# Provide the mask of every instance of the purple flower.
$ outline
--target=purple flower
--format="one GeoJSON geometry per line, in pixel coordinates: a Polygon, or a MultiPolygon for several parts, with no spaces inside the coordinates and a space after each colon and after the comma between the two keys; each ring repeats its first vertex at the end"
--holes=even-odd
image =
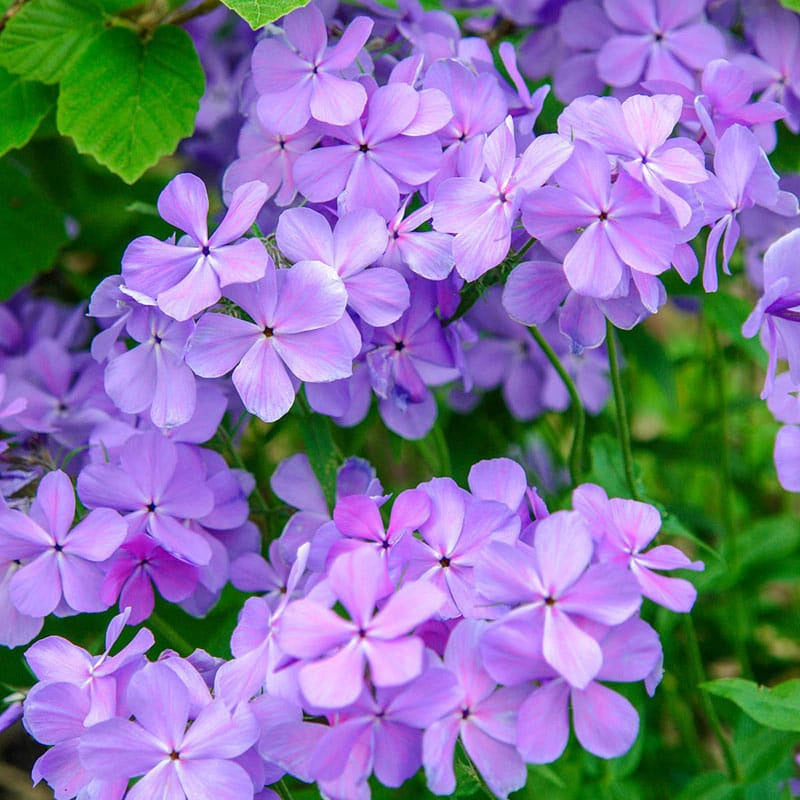
{"type": "Polygon", "coordinates": [[[434,133],[446,123],[449,115],[443,116],[438,108],[430,112],[420,93],[405,83],[392,83],[375,89],[367,104],[366,122],[356,121],[346,126],[328,130],[330,134],[343,143],[317,148],[299,156],[294,168],[294,178],[302,194],[313,202],[324,202],[338,198],[340,209],[345,212],[361,208],[374,208],[385,220],[394,215],[400,204],[400,193],[411,191],[431,179],[440,168],[442,157],[441,145],[434,133]]]}
{"type": "Polygon", "coordinates": [[[630,175],[647,186],[668,205],[681,228],[688,225],[694,209],[675,190],[676,185],[702,183],[708,178],[702,152],[697,144],[685,138],[669,138],[681,117],[682,101],[678,95],[657,95],[653,97],[635,95],[621,103],[615,98],[607,97],[591,99],[585,98],[571,104],[559,118],[559,131],[563,136],[584,139],[598,146],[606,152],[620,157],[621,167],[630,175]]]}
{"type": "Polygon", "coordinates": [[[211,560],[212,550],[204,537],[186,526],[183,520],[202,518],[214,508],[214,495],[206,483],[205,468],[196,453],[185,445],[177,446],[156,431],[131,436],[120,450],[119,465],[110,463],[91,463],[82,470],[78,479],[78,494],[87,507],[107,506],[124,512],[130,535],[146,532],[170,553],[195,565],[207,564],[211,560]]]}
{"type": "Polygon", "coordinates": [[[244,707],[232,714],[221,700],[208,702],[188,727],[191,707],[189,690],[174,671],[164,664],[151,664],[131,678],[127,694],[128,708],[135,721],[118,717],[94,725],[84,733],[79,746],[80,758],[87,771],[101,778],[142,777],[126,796],[132,800],[161,797],[165,800],[180,800],[184,797],[197,797],[210,793],[221,800],[250,800],[253,796],[253,783],[245,769],[233,760],[254,745],[259,734],[255,718],[244,707]]]}
{"type": "MultiPolygon", "coordinates": [[[[594,680],[580,690],[559,678],[543,681],[519,707],[517,745],[522,756],[530,763],[547,763],[555,760],[564,752],[569,736],[569,707],[571,703],[574,729],[581,746],[589,752],[602,758],[615,758],[627,752],[635,741],[639,727],[638,713],[627,699],[594,680]]],[[[596,679],[617,682],[631,682],[645,679],[659,669],[662,655],[657,633],[637,616],[620,625],[612,628],[598,639],[604,659],[596,679]]],[[[484,637],[484,646],[488,651],[492,643],[484,637]]]]}
{"type": "Polygon", "coordinates": [[[8,379],[6,400],[18,411],[15,415],[3,418],[3,428],[9,432],[31,431],[48,434],[53,440],[70,449],[82,447],[86,442],[92,429],[98,424],[106,422],[115,409],[114,404],[102,389],[102,366],[98,364],[86,353],[71,353],[55,339],[43,338],[36,342],[25,354],[8,360],[4,368],[8,379]],[[18,401],[24,401],[25,409],[19,409],[18,401]]]}
{"type": "Polygon", "coordinates": [[[800,228],[787,234],[776,241],[768,248],[764,257],[764,293],[743,325],[742,334],[749,339],[761,330],[765,346],[769,355],[769,363],[761,398],[765,399],[772,394],[778,357],[783,357],[788,361],[792,384],[800,385],[800,308],[800,279],[798,275],[795,248],[800,240],[800,228]]]}
{"type": "Polygon", "coordinates": [[[693,562],[683,553],[671,545],[660,545],[646,552],[641,552],[655,537],[661,526],[661,518],[657,509],[646,503],[616,498],[610,500],[601,488],[592,484],[584,484],[573,492],[573,505],[589,523],[597,541],[597,557],[600,562],[611,562],[630,569],[639,584],[642,594],[657,603],[679,613],[689,613],[697,596],[696,589],[687,580],[659,575],[652,570],[688,569],[702,572],[704,564],[698,561],[693,562]]]}
{"type": "Polygon", "coordinates": [[[18,511],[8,510],[0,513],[0,560],[21,560],[23,564],[10,579],[9,596],[19,612],[28,616],[43,617],[57,610],[63,611],[94,612],[103,610],[107,607],[98,594],[104,574],[97,564],[109,558],[128,535],[126,525],[117,512],[107,508],[96,509],[72,529],[75,512],[74,488],[66,474],[59,470],[48,474],[42,479],[28,516],[18,511]]]}
{"type": "Polygon", "coordinates": [[[528,232],[546,243],[565,234],[581,231],[564,259],[564,272],[571,287],[578,293],[601,299],[627,295],[631,277],[642,296],[643,305],[652,311],[657,310],[657,292],[653,292],[654,276],[669,268],[676,241],[673,231],[660,219],[659,199],[642,184],[622,171],[613,183],[608,159],[601,151],[585,142],[575,141],[573,157],[554,175],[558,185],[545,187],[528,195],[523,206],[523,221],[528,232]]]}
{"type": "Polygon", "coordinates": [[[126,321],[126,331],[139,345],[110,359],[105,371],[104,382],[106,391],[119,409],[132,415],[148,411],[153,424],[161,428],[170,428],[185,424],[193,417],[196,404],[196,388],[194,375],[183,359],[188,339],[194,329],[194,322],[177,322],[154,308],[135,307],[126,321]]]}
{"type": "Polygon", "coordinates": [[[89,712],[90,701],[86,693],[73,683],[40,683],[33,687],[25,699],[24,714],[24,724],[29,734],[42,744],[52,745],[34,764],[31,776],[35,786],[43,779],[52,787],[57,800],[69,800],[77,795],[102,797],[106,800],[122,800],[127,786],[127,780],[118,778],[105,781],[95,779],[82,765],[78,752],[78,745],[85,729],[84,724],[89,712]]]}
{"type": "Polygon", "coordinates": [[[297,190],[292,174],[292,169],[299,155],[311,149],[320,140],[317,131],[301,131],[290,134],[276,133],[266,128],[257,115],[247,120],[241,130],[238,141],[238,157],[226,170],[222,179],[223,198],[229,203],[234,191],[249,181],[260,181],[266,185],[270,196],[275,195],[275,203],[280,206],[289,205],[294,200],[297,190]]]}
{"type": "Polygon", "coordinates": [[[422,766],[422,751],[423,731],[438,719],[458,705],[462,693],[452,672],[433,665],[416,679],[401,687],[377,690],[375,698],[365,690],[355,703],[338,713],[336,720],[320,738],[311,757],[311,775],[322,784],[343,777],[357,784],[365,780],[372,771],[384,786],[398,787],[422,766]],[[358,776],[346,775],[346,770],[355,760],[360,768],[358,776]]]}
{"type": "Polygon", "coordinates": [[[126,712],[125,691],[130,677],[145,664],[144,653],[154,645],[154,638],[149,630],[141,629],[128,644],[112,656],[110,652],[119,638],[129,618],[130,611],[126,609],[111,620],[106,631],[104,651],[97,657],[59,636],[49,636],[39,640],[26,650],[25,657],[29,667],[42,685],[59,684],[70,684],[79,688],[87,699],[86,712],[82,721],[90,725],[126,712]]]}
{"type": "Polygon", "coordinates": [[[628,330],[633,328],[649,314],[648,310],[643,306],[636,291],[632,291],[628,296],[603,300],[578,294],[571,289],[560,263],[542,259],[522,262],[516,266],[509,276],[503,289],[502,303],[509,316],[514,320],[525,325],[542,325],[558,312],[558,330],[570,339],[571,350],[579,352],[585,348],[599,347],[606,339],[606,317],[617,328],[628,330]]]}
{"type": "Polygon", "coordinates": [[[393,594],[384,560],[371,548],[360,548],[336,558],[328,572],[329,588],[351,617],[347,621],[324,606],[311,600],[299,600],[289,604],[283,616],[278,642],[286,653],[309,662],[299,670],[299,684],[305,698],[313,705],[324,708],[343,708],[356,700],[363,688],[365,661],[369,663],[371,682],[378,687],[396,686],[416,678],[423,670],[423,646],[422,639],[406,635],[436,613],[445,600],[443,593],[429,582],[419,581],[405,584],[393,594]],[[374,613],[376,602],[390,595],[378,613],[374,613]]]}
{"type": "Polygon", "coordinates": [[[393,503],[388,529],[384,526],[376,499],[363,495],[350,495],[339,499],[333,513],[334,531],[341,537],[331,543],[326,560],[332,561],[341,553],[366,545],[376,550],[380,556],[386,559],[392,579],[401,577],[393,574],[392,550],[404,536],[412,534],[427,520],[430,513],[430,501],[426,493],[419,490],[408,490],[399,494],[393,503]]]}
{"type": "Polygon", "coordinates": [[[446,279],[450,274],[454,264],[452,252],[452,236],[434,231],[419,231],[415,230],[432,218],[433,204],[428,203],[405,217],[405,211],[408,204],[408,199],[388,224],[389,240],[385,251],[378,263],[398,269],[406,267],[416,274],[426,279],[436,281],[446,279]]]}
{"type": "Polygon", "coordinates": [[[148,536],[137,536],[122,545],[111,561],[100,591],[101,598],[109,605],[119,600],[120,608],[131,607],[130,625],[137,625],[149,617],[154,607],[153,583],[164,598],[175,603],[186,599],[196,588],[198,581],[198,572],[196,567],[176,558],[159,546],[155,540],[148,536]]]}
{"type": "Polygon", "coordinates": [[[776,6],[768,6],[756,17],[751,33],[754,48],[758,56],[747,54],[738,55],[735,60],[749,72],[753,79],[756,90],[761,91],[760,101],[778,101],[787,111],[786,124],[795,134],[800,128],[800,25],[795,12],[776,6]]]}
{"type": "Polygon", "coordinates": [[[644,73],[646,79],[664,79],[690,84],[692,80],[692,70],[701,70],[708,61],[725,55],[725,41],[720,31],[712,25],[704,21],[705,0],[603,0],[604,10],[619,32],[606,41],[597,54],[597,71],[604,82],[616,87],[625,87],[637,83],[644,73]]]}
{"type": "Polygon", "coordinates": [[[567,140],[555,135],[540,136],[517,158],[512,123],[510,117],[487,138],[483,151],[485,179],[458,177],[445,180],[437,190],[434,202],[433,223],[436,230],[456,234],[453,244],[453,253],[457,271],[467,280],[475,280],[505,258],[511,245],[511,229],[525,195],[541,186],[570,156],[572,147],[567,140]]]}
{"type": "Polygon", "coordinates": [[[358,209],[344,215],[338,220],[332,232],[326,218],[307,207],[284,210],[279,219],[276,232],[276,241],[283,255],[293,262],[316,261],[328,266],[342,278],[348,294],[348,306],[369,325],[380,327],[394,323],[408,306],[410,301],[408,286],[402,276],[395,270],[384,267],[367,268],[381,257],[387,246],[386,224],[377,212],[370,209],[358,209]]]}
{"type": "Polygon", "coordinates": [[[298,549],[297,556],[286,578],[285,589],[278,604],[270,604],[267,598],[249,598],[244,604],[231,639],[231,651],[234,658],[219,669],[215,681],[215,692],[231,706],[247,700],[264,688],[273,696],[289,696],[294,700],[300,701],[299,694],[294,686],[294,677],[287,668],[287,660],[277,641],[280,624],[288,603],[292,600],[306,568],[309,547],[306,543],[298,549]]]}
{"type": "Polygon", "coordinates": [[[602,653],[597,641],[577,624],[583,617],[607,625],[618,625],[634,614],[642,601],[638,583],[630,574],[614,564],[590,565],[594,549],[587,522],[576,512],[559,511],[540,521],[536,529],[533,548],[518,542],[515,547],[495,541],[484,548],[483,557],[476,570],[476,587],[490,603],[522,604],[496,624],[513,636],[513,625],[529,626],[531,639],[539,639],[545,661],[573,686],[584,689],[598,673],[602,665],[602,653]]]}
{"type": "Polygon", "coordinates": [[[311,3],[288,14],[283,23],[285,35],[290,47],[274,38],[267,38],[258,43],[253,54],[253,77],[259,96],[259,116],[270,129],[282,133],[294,133],[303,128],[311,117],[320,122],[346,126],[359,118],[367,100],[366,92],[359,82],[342,79],[338,74],[354,62],[372,31],[373,21],[367,17],[357,16],[346,29],[335,46],[329,47],[324,17],[315,4],[311,3]]]}
{"type": "Polygon", "coordinates": [[[327,266],[311,261],[302,261],[287,270],[276,270],[270,258],[264,278],[251,285],[229,286],[225,294],[248,313],[253,322],[219,313],[208,313],[201,318],[189,345],[186,362],[198,376],[219,377],[233,369],[233,383],[248,411],[266,421],[273,422],[287,413],[294,402],[295,390],[294,378],[304,381],[329,381],[349,376],[352,372],[352,362],[360,349],[360,337],[353,323],[345,313],[347,294],[343,281],[327,266]]]}
{"type": "Polygon", "coordinates": [[[476,565],[480,563],[484,546],[491,540],[510,543],[516,540],[520,527],[519,518],[505,505],[490,500],[478,501],[449,478],[436,478],[417,487],[430,497],[430,517],[418,528],[422,538],[405,537],[393,554],[407,570],[407,578],[429,581],[440,588],[447,596],[447,602],[440,607],[440,614],[446,618],[461,616],[480,616],[483,610],[475,591],[473,572],[476,565]]]}
{"type": "Polygon", "coordinates": [[[464,620],[458,624],[449,637],[444,656],[445,666],[455,675],[462,693],[459,703],[451,712],[427,728],[423,738],[423,759],[429,787],[435,794],[451,794],[456,788],[453,760],[456,741],[460,738],[468,755],[493,793],[504,800],[509,793],[524,786],[527,776],[525,766],[516,748],[516,712],[527,691],[526,687],[497,688],[496,681],[486,672],[480,656],[479,643],[486,624],[475,620],[464,620]]]}
{"type": "Polygon", "coordinates": [[[172,179],[159,196],[158,209],[163,219],[189,235],[177,244],[161,241],[150,236],[138,237],[128,247],[122,257],[122,274],[127,288],[135,299],[148,304],[157,304],[161,310],[178,321],[184,321],[217,302],[221,295],[221,288],[230,284],[253,282],[263,277],[268,257],[263,244],[257,239],[238,240],[252,225],[267,196],[267,187],[258,181],[243,184],[234,192],[228,211],[215,232],[209,237],[207,228],[208,200],[206,189],[201,179],[189,173],[182,173],[172,179]]]}
{"type": "Polygon", "coordinates": [[[709,222],[714,222],[708,237],[703,272],[703,288],[709,292],[717,291],[718,282],[716,263],[719,244],[723,243],[723,272],[730,274],[728,264],[739,237],[740,229],[737,219],[740,210],[759,205],[786,216],[795,216],[798,212],[797,198],[789,192],[780,190],[777,176],[752,132],[740,125],[732,125],[719,139],[714,157],[714,175],[697,188],[709,222]]]}

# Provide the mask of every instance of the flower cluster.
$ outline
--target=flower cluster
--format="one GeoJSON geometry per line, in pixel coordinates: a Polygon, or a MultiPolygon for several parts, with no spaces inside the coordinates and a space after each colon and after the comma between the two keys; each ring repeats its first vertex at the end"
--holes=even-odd
{"type": "MultiPolygon", "coordinates": [[[[277,538],[250,520],[249,497],[257,487],[236,451],[252,417],[276,424],[300,401],[304,420],[320,414],[343,428],[361,424],[374,404],[385,427],[405,440],[428,436],[444,403],[457,413],[477,407],[482,393],[498,389],[511,416],[526,423],[550,411],[601,412],[610,394],[609,371],[617,359],[612,328],[630,330],[665,306],[669,284],[715,293],[743,239],[748,278],[762,294],[742,333],[760,337],[770,357],[763,396],[780,422],[774,457],[783,487],[800,492],[800,380],[797,179],[778,176],[770,162],[778,121],[800,128],[800,22],[775,3],[631,0],[455,2],[461,18],[405,0],[394,10],[366,0],[361,5],[311,2],[255,36],[241,30],[217,53],[214,19],[192,22],[210,80],[189,155],[213,153],[225,209],[209,226],[210,194],[202,178],[183,171],[158,196],[158,214],[175,230],[166,240],[140,235],[125,248],[120,273],[103,279],[86,308],[67,309],[25,291],[0,306],[0,645],[16,648],[38,637],[46,617],[119,609],[98,657],[57,636],[40,639],[26,653],[38,682],[24,700],[24,725],[48,750],[33,770],[61,799],[269,799],[283,774],[312,783],[330,800],[367,800],[371,778],[394,788],[422,769],[436,795],[455,791],[454,758],[468,758],[492,792],[503,799],[526,783],[526,766],[558,759],[572,730],[584,750],[606,759],[630,749],[640,724],[633,705],[605,683],[642,683],[651,695],[660,681],[662,652],[657,632],[639,615],[644,598],[679,614],[691,610],[697,591],[687,579],[661,573],[704,568],[671,545],[650,546],[662,523],[656,507],[580,482],[580,451],[572,464],[572,496],[551,513],[519,464],[504,457],[474,464],[466,491],[450,477],[436,477],[390,499],[368,462],[350,457],[327,487],[303,453],[284,459],[271,478],[273,494],[295,511],[277,538]],[[230,644],[232,659],[164,652],[154,663],[145,657],[155,641],[145,628],[112,656],[124,628],[147,621],[159,596],[198,617],[208,613],[228,583],[247,594],[230,644]],[[525,31],[520,47],[485,36],[502,17],[525,31]],[[531,88],[524,77],[554,76],[554,94],[568,104],[546,124],[550,87],[531,88]]],[[[0,728],[22,712],[13,705],[0,719],[0,728]]]]}
{"type": "MultiPolygon", "coordinates": [[[[34,768],[34,778],[47,780],[61,799],[104,791],[103,797],[193,797],[200,787],[230,798],[270,797],[267,787],[286,773],[317,785],[332,800],[369,797],[369,776],[389,787],[398,786],[423,767],[432,792],[447,795],[455,789],[454,750],[458,740],[492,791],[503,799],[526,782],[525,763],[547,763],[559,757],[569,737],[569,708],[578,741],[587,751],[608,759],[629,750],[638,732],[638,716],[631,703],[604,683],[644,681],[651,695],[661,678],[662,653],[657,633],[638,615],[643,596],[679,613],[691,610],[696,592],[687,580],[659,573],[704,567],[670,545],[649,546],[662,524],[657,510],[642,502],[609,498],[599,486],[584,483],[573,492],[573,510],[549,513],[517,463],[507,459],[478,462],[470,471],[468,492],[449,478],[436,478],[397,495],[384,524],[388,499],[367,463],[351,460],[339,472],[337,500],[330,520],[320,488],[304,456],[293,456],[273,476],[274,491],[299,508],[270,549],[270,562],[252,553],[240,571],[241,586],[261,594],[246,601],[231,640],[232,660],[225,662],[198,651],[187,660],[167,651],[153,664],[143,656],[154,641],[145,628],[115,656],[109,652],[132,611],[129,607],[110,624],[104,654],[94,657],[59,637],[46,637],[27,650],[27,661],[39,680],[24,701],[24,724],[39,741],[51,746],[34,768]]],[[[64,536],[63,562],[83,556],[71,540],[81,533],[64,536]]]]}

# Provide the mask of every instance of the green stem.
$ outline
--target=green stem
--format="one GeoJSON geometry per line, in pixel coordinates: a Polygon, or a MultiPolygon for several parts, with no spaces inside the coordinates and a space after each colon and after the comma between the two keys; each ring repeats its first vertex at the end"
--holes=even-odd
{"type": "Polygon", "coordinates": [[[12,17],[16,15],[29,0],[14,0],[4,14],[0,15],[0,32],[4,29],[6,25],[12,17]]]}
{"type": "Polygon", "coordinates": [[[606,324],[606,340],[610,371],[615,401],[617,428],[626,479],[632,499],[638,500],[638,495],[634,475],[630,428],[624,394],[622,386],[618,352],[612,324],[607,319],[606,324]]]}
{"type": "MultiPolygon", "coordinates": [[[[739,783],[743,777],[731,744],[722,729],[721,723],[715,709],[710,695],[699,689],[700,699],[706,719],[713,734],[719,745],[723,755],[730,778],[734,783],[739,783]]],[[[690,666],[694,674],[695,684],[697,686],[706,681],[702,658],[692,617],[687,613],[683,618],[690,666]]]]}
{"type": "Polygon", "coordinates": [[[205,0],[193,8],[184,10],[178,9],[166,15],[162,20],[162,24],[166,24],[179,25],[197,17],[210,13],[218,8],[221,4],[221,0],[205,0]]]}
{"type": "Polygon", "coordinates": [[[564,383],[570,397],[574,419],[574,435],[569,458],[569,466],[571,478],[573,485],[577,485],[581,477],[583,465],[583,455],[586,421],[585,412],[576,385],[566,370],[555,352],[536,326],[530,326],[530,332],[564,383]]]}
{"type": "Polygon", "coordinates": [[[168,623],[156,614],[152,613],[147,621],[147,625],[151,628],[175,648],[179,654],[185,657],[192,653],[195,648],[180,634],[168,623]]]}
{"type": "Polygon", "coordinates": [[[293,800],[293,796],[286,783],[284,779],[281,779],[278,783],[280,789],[282,794],[283,794],[284,800],[293,800]]]}
{"type": "MultiPolygon", "coordinates": [[[[218,428],[218,434],[224,443],[226,448],[233,463],[240,469],[249,472],[234,444],[230,435],[223,425],[218,428]]],[[[260,512],[264,514],[270,513],[270,508],[263,494],[257,484],[252,492],[260,512]]]]}
{"type": "Polygon", "coordinates": [[[738,538],[738,532],[733,513],[733,488],[730,452],[730,417],[727,399],[725,357],[716,329],[710,328],[713,358],[712,367],[717,393],[716,404],[719,412],[720,430],[720,448],[719,468],[721,489],[720,494],[722,519],[725,538],[726,552],[729,558],[729,563],[736,580],[732,588],[736,653],[742,675],[748,677],[753,674],[747,649],[747,624],[744,598],[739,580],[740,558],[738,538]]]}

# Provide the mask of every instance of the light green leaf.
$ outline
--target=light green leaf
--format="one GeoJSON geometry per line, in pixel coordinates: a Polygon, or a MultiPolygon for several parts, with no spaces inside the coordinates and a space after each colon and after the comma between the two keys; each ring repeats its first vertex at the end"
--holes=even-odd
{"type": "Polygon", "coordinates": [[[800,12],[800,0],[778,0],[783,6],[796,12],[800,12]]]}
{"type": "Polygon", "coordinates": [[[9,150],[21,147],[29,141],[40,123],[54,104],[55,98],[54,92],[40,83],[25,81],[20,77],[12,74],[0,67],[0,118],[3,122],[0,126],[0,157],[9,150]]]}
{"type": "Polygon", "coordinates": [[[223,0],[224,4],[243,18],[254,30],[287,14],[296,8],[306,5],[309,0],[223,0]]]}
{"type": "Polygon", "coordinates": [[[0,37],[0,65],[17,74],[24,75],[26,79],[52,83],[59,81],[72,67],[88,47],[104,30],[104,4],[98,0],[39,0],[27,4],[13,16],[0,37]]]}
{"type": "Polygon", "coordinates": [[[204,73],[190,37],[184,30],[169,26],[157,28],[151,40],[143,41],[127,28],[113,28],[105,31],[89,47],[62,81],[58,104],[57,124],[61,133],[72,137],[79,152],[87,153],[131,184],[162,156],[174,152],[179,141],[192,133],[201,95],[204,89],[204,73]]]}
{"type": "Polygon", "coordinates": [[[770,689],[746,680],[737,678],[729,678],[703,683],[700,688],[710,693],[730,700],[740,707],[746,714],[764,726],[778,730],[800,732],[800,679],[791,680],[777,685],[770,689]]]}
{"type": "Polygon", "coordinates": [[[4,253],[0,267],[0,300],[8,297],[15,291],[52,266],[59,249],[67,240],[63,214],[41,191],[29,176],[7,158],[0,162],[0,252],[4,253]]]}

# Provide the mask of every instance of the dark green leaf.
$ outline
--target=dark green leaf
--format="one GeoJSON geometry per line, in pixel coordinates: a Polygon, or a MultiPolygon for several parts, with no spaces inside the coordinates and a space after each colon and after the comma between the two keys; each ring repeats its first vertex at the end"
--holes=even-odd
{"type": "Polygon", "coordinates": [[[710,693],[730,700],[740,707],[745,713],[764,726],[778,730],[800,732],[800,679],[791,680],[777,685],[770,689],[746,680],[737,678],[727,678],[701,684],[701,688],[710,693]]]}
{"type": "Polygon", "coordinates": [[[104,4],[97,0],[38,0],[26,4],[8,23],[0,39],[0,65],[31,80],[54,83],[60,80],[78,60],[89,45],[104,31],[104,4]]]}
{"type": "Polygon", "coordinates": [[[22,170],[6,158],[0,162],[0,251],[3,255],[0,271],[0,299],[6,298],[35,277],[52,266],[59,249],[67,240],[63,214],[41,191],[22,170]]]}
{"type": "Polygon", "coordinates": [[[330,418],[316,413],[310,413],[299,419],[300,426],[305,446],[306,453],[313,471],[320,483],[330,508],[335,505],[337,473],[342,457],[332,437],[330,418]]]}
{"type": "Polygon", "coordinates": [[[204,88],[204,74],[190,37],[184,30],[170,26],[157,28],[151,40],[144,42],[129,29],[113,28],[105,31],[89,47],[62,81],[57,118],[59,130],[73,139],[79,152],[89,154],[130,183],[137,179],[162,156],[173,152],[182,137],[192,134],[195,117],[204,88]]]}
{"type": "Polygon", "coordinates": [[[25,81],[20,77],[12,74],[0,67],[0,118],[3,122],[0,126],[0,157],[9,150],[21,147],[29,141],[40,123],[54,104],[55,96],[53,91],[40,83],[25,81]]]}
{"type": "Polygon", "coordinates": [[[306,5],[309,0],[223,0],[224,4],[247,21],[251,28],[256,29],[287,14],[296,8],[306,5]]]}

